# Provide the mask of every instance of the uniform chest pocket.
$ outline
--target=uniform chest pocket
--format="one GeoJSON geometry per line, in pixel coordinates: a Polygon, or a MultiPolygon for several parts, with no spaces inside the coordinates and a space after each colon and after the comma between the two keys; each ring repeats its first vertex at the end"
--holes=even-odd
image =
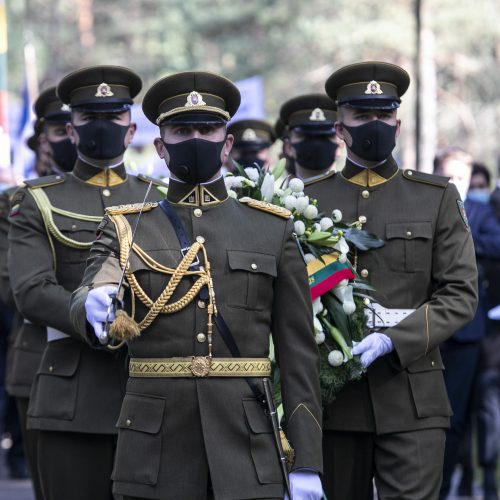
{"type": "Polygon", "coordinates": [[[277,270],[276,259],[274,255],[253,252],[234,250],[227,250],[229,273],[229,277],[227,295],[227,305],[230,307],[237,307],[255,310],[262,310],[269,306],[272,299],[273,289],[273,281],[277,274],[277,270]]]}
{"type": "Polygon", "coordinates": [[[67,217],[60,217],[54,216],[54,223],[58,230],[66,237],[81,242],[93,242],[96,236],[96,233],[99,222],[81,220],[67,217]]]}
{"type": "Polygon", "coordinates": [[[432,256],[432,227],[431,222],[425,221],[421,222],[408,222],[388,223],[386,227],[387,250],[390,252],[387,258],[389,268],[397,272],[422,272],[430,268],[432,256]]]}

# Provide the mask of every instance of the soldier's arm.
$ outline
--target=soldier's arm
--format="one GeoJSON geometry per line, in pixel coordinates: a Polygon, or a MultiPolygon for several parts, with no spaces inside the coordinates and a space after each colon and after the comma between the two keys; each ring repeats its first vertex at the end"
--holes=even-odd
{"type": "Polygon", "coordinates": [[[14,306],[14,301],[10,284],[8,268],[8,238],[9,226],[8,217],[10,206],[10,200],[8,194],[4,192],[0,196],[0,298],[5,305],[14,306]]]}
{"type": "Polygon", "coordinates": [[[473,318],[477,303],[477,273],[475,253],[471,234],[461,213],[457,201],[460,197],[454,184],[448,184],[444,192],[436,224],[432,262],[433,291],[430,300],[421,305],[417,310],[398,324],[385,332],[393,342],[400,364],[404,368],[428,353],[466,324],[473,318]]]}
{"type": "Polygon", "coordinates": [[[81,284],[72,294],[70,309],[70,315],[72,323],[76,331],[90,344],[94,346],[100,346],[98,341],[91,326],[86,319],[85,303],[88,294],[91,289],[106,285],[113,285],[117,286],[122,272],[119,262],[119,245],[114,225],[108,216],[105,216],[98,229],[97,233],[97,237],[91,248],[89,257],[87,261],[87,266],[81,284]]]}
{"type": "Polygon", "coordinates": [[[500,223],[492,209],[486,204],[478,227],[471,227],[475,250],[478,257],[487,257],[495,259],[500,259],[500,223]]]}
{"type": "Polygon", "coordinates": [[[48,235],[40,213],[34,200],[28,190],[22,187],[14,196],[10,218],[9,243],[8,260],[11,286],[17,307],[23,316],[38,325],[51,327],[70,335],[79,338],[69,319],[69,304],[71,293],[58,283],[53,263],[53,254],[48,235]]]}
{"type": "Polygon", "coordinates": [[[306,269],[298,250],[297,244],[292,234],[293,223],[289,220],[286,225],[281,256],[278,265],[278,272],[275,284],[274,300],[272,314],[272,328],[276,357],[280,368],[282,397],[284,408],[286,433],[296,453],[293,469],[306,468],[322,472],[322,432],[321,428],[322,416],[319,387],[319,357],[313,331],[313,315],[306,269]]]}

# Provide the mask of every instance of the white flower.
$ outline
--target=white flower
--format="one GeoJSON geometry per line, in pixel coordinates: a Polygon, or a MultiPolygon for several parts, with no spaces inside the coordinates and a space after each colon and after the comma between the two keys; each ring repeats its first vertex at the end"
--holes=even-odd
{"type": "Polygon", "coordinates": [[[313,226],[315,231],[319,232],[320,230],[321,232],[321,227],[319,223],[314,223],[313,226]]]}
{"type": "Polygon", "coordinates": [[[302,213],[309,205],[309,197],[307,196],[297,197],[296,200],[295,205],[295,209],[300,213],[302,213]]]}
{"type": "Polygon", "coordinates": [[[304,259],[306,264],[315,260],[315,256],[314,255],[310,253],[306,253],[304,256],[304,259]]]}
{"type": "Polygon", "coordinates": [[[259,177],[259,171],[257,168],[253,167],[246,167],[244,170],[250,180],[255,182],[258,181],[259,177]]]}
{"type": "Polygon", "coordinates": [[[286,209],[291,210],[295,209],[296,203],[296,198],[293,196],[289,195],[288,197],[287,195],[283,201],[286,209]]]}
{"type": "Polygon", "coordinates": [[[318,345],[323,344],[326,338],[326,337],[324,332],[320,332],[315,334],[315,340],[317,344],[318,345]]]}
{"type": "Polygon", "coordinates": [[[328,358],[328,362],[331,366],[336,367],[340,366],[343,362],[344,360],[344,356],[342,352],[338,350],[334,350],[329,353],[328,358]]]}
{"type": "Polygon", "coordinates": [[[333,288],[333,291],[334,295],[338,298],[341,303],[343,303],[345,299],[345,293],[348,283],[348,281],[349,280],[345,279],[341,281],[333,288]]]}
{"type": "Polygon", "coordinates": [[[297,198],[303,197],[304,196],[304,192],[302,191],[298,192],[292,192],[293,196],[295,196],[297,198]]]}
{"type": "Polygon", "coordinates": [[[233,182],[231,187],[236,188],[242,188],[243,186],[243,182],[247,179],[242,176],[237,176],[233,177],[233,182]]]}
{"type": "Polygon", "coordinates": [[[316,334],[323,332],[323,328],[321,323],[317,317],[315,316],[314,315],[313,322],[315,333],[316,334]]]}
{"type": "Polygon", "coordinates": [[[284,195],[284,190],[282,189],[277,189],[276,191],[276,195],[280,197],[283,197],[284,195]]]}
{"type": "Polygon", "coordinates": [[[338,209],[336,209],[332,211],[332,218],[335,223],[337,223],[341,221],[342,219],[342,212],[338,209]]]}
{"type": "Polygon", "coordinates": [[[339,263],[341,263],[343,264],[347,262],[347,255],[344,253],[343,253],[339,255],[338,259],[339,263]]]}
{"type": "Polygon", "coordinates": [[[308,205],[304,211],[303,214],[305,218],[310,219],[314,219],[318,214],[318,209],[313,205],[308,205]]]}
{"type": "Polygon", "coordinates": [[[255,182],[244,177],[242,177],[242,183],[250,187],[255,187],[255,182]]]}
{"type": "Polygon", "coordinates": [[[313,311],[313,312],[315,316],[323,311],[324,308],[320,297],[317,297],[316,299],[312,301],[313,311]]]}
{"type": "Polygon", "coordinates": [[[349,247],[344,237],[340,237],[338,241],[333,247],[333,248],[337,250],[342,254],[347,254],[349,250],[349,247]]]}
{"type": "Polygon", "coordinates": [[[332,227],[333,226],[333,222],[331,218],[327,217],[323,217],[320,221],[321,230],[324,231],[325,231],[332,227]]]}
{"type": "Polygon", "coordinates": [[[294,222],[294,230],[298,237],[304,234],[305,232],[305,223],[299,220],[294,222]]]}
{"type": "Polygon", "coordinates": [[[231,189],[228,189],[227,192],[228,192],[228,196],[232,198],[237,199],[237,193],[231,189]]]}
{"type": "Polygon", "coordinates": [[[297,178],[295,178],[290,180],[288,186],[292,191],[293,192],[300,192],[304,190],[304,185],[303,181],[297,178]]]}
{"type": "Polygon", "coordinates": [[[345,289],[343,307],[344,312],[348,315],[350,315],[354,313],[356,309],[356,306],[354,302],[353,295],[353,287],[352,285],[348,285],[345,289]]]}
{"type": "Polygon", "coordinates": [[[265,201],[270,202],[272,202],[274,194],[274,186],[275,180],[273,175],[268,172],[265,176],[262,183],[260,190],[263,197],[265,201]]]}
{"type": "Polygon", "coordinates": [[[228,175],[224,178],[224,182],[227,189],[231,189],[233,187],[234,183],[234,176],[232,175],[228,175]]]}

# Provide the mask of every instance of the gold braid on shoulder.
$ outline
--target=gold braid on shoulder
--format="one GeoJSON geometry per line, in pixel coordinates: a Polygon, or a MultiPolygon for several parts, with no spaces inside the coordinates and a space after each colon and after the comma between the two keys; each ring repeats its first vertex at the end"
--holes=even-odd
{"type": "Polygon", "coordinates": [[[132,251],[149,267],[154,271],[171,276],[164,290],[156,300],[149,297],[139,284],[133,273],[129,271],[128,264],[125,270],[125,275],[131,289],[132,301],[132,311],[135,311],[135,297],[141,301],[149,310],[145,317],[137,324],[134,319],[134,314],[130,317],[123,311],[118,311],[116,318],[110,329],[110,336],[124,340],[128,340],[140,335],[140,332],[149,327],[159,314],[170,314],[180,311],[194,300],[203,286],[208,286],[209,291],[208,318],[208,333],[212,334],[212,316],[216,313],[215,298],[208,257],[203,243],[195,241],[182,259],[179,265],[174,269],[161,265],[135,243],[130,248],[130,243],[132,234],[130,225],[123,215],[118,214],[109,216],[115,225],[120,245],[120,264],[123,269],[126,264],[128,252],[132,251]],[[190,289],[182,298],[171,304],[167,304],[181,281],[185,276],[199,276],[190,289]],[[196,271],[189,271],[190,267],[201,250],[203,257],[203,265],[196,271]]]}

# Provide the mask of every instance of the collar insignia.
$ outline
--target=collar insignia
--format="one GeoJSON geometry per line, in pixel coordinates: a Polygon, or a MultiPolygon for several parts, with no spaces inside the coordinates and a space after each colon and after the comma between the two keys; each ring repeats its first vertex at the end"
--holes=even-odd
{"type": "Polygon", "coordinates": [[[378,82],[374,80],[371,80],[367,85],[367,89],[366,87],[365,94],[379,95],[384,93],[383,92],[378,82]]]}
{"type": "Polygon", "coordinates": [[[242,140],[247,141],[256,141],[257,139],[257,135],[255,131],[253,129],[249,128],[245,130],[242,135],[242,140]]]}
{"type": "Polygon", "coordinates": [[[109,85],[103,82],[97,87],[97,91],[95,95],[97,97],[110,97],[114,95],[109,85]]]}
{"type": "Polygon", "coordinates": [[[318,108],[314,108],[316,109],[313,109],[309,118],[310,121],[326,121],[326,118],[324,113],[322,109],[318,108]]]}
{"type": "Polygon", "coordinates": [[[67,104],[63,104],[61,107],[61,111],[66,112],[71,112],[71,109],[69,105],[67,104]]]}
{"type": "Polygon", "coordinates": [[[206,104],[203,100],[203,98],[201,94],[195,91],[193,91],[188,95],[187,99],[187,103],[186,101],[185,107],[200,106],[205,106],[206,104]]]}

